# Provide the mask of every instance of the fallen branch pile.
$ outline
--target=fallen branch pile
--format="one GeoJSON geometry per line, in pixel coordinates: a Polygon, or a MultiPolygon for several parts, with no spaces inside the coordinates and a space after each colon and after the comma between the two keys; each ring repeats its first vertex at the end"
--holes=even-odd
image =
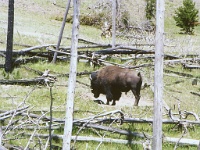
{"type": "MultiPolygon", "coordinates": [[[[129,143],[130,144],[140,144],[144,145],[144,144],[148,138],[151,141],[152,138],[151,135],[135,132],[128,130],[118,128],[114,125],[121,125],[125,123],[145,123],[152,124],[154,119],[134,118],[125,118],[124,113],[119,110],[115,110],[115,111],[99,113],[99,114],[89,117],[81,119],[75,119],[73,123],[75,126],[79,126],[79,130],[77,131],[76,135],[72,137],[74,144],[78,141],[94,141],[102,143],[103,142],[111,142],[125,144],[129,143]],[[138,141],[129,140],[117,139],[108,138],[103,136],[99,137],[89,137],[81,136],[81,131],[86,128],[88,128],[96,131],[100,130],[117,134],[124,135],[128,137],[138,137],[142,139],[138,141]]],[[[3,132],[2,141],[3,143],[9,140],[16,140],[20,138],[25,138],[29,137],[29,141],[26,146],[28,148],[32,140],[40,140],[40,147],[44,147],[48,143],[49,139],[49,134],[44,134],[44,130],[49,130],[49,123],[48,123],[51,119],[50,117],[47,117],[48,112],[42,114],[42,115],[30,113],[29,106],[25,106],[15,110],[5,111],[0,111],[0,120],[5,121],[12,117],[12,121],[6,126],[2,126],[1,128],[3,132]],[[47,143],[42,142],[41,139],[47,140],[47,143]],[[9,135],[13,135],[11,139],[9,135]],[[25,131],[29,129],[29,132],[25,131]],[[43,134],[39,133],[42,131],[43,134]]],[[[199,140],[180,138],[176,138],[163,136],[163,141],[166,142],[198,146],[199,144],[199,140]]],[[[200,125],[199,117],[197,115],[198,119],[197,121],[183,120],[164,119],[163,122],[165,124],[195,124],[200,125]]],[[[60,128],[63,128],[64,123],[64,119],[52,118],[52,126],[51,128],[52,132],[55,130],[60,130],[60,128]]],[[[51,134],[52,139],[62,139],[63,136],[58,134],[51,134]]],[[[186,114],[195,116],[194,113],[189,112],[185,112],[186,114]]],[[[9,145],[5,144],[4,146],[11,147],[17,147],[14,145],[9,145]]],[[[35,145],[36,148],[39,145],[35,145]]]]}

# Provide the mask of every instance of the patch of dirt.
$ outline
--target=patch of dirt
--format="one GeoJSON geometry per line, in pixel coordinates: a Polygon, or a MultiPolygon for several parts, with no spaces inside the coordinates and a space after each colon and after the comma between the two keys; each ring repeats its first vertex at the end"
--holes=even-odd
{"type": "MultiPolygon", "coordinates": [[[[116,101],[116,103],[115,107],[125,107],[123,106],[129,107],[133,107],[134,105],[135,98],[133,94],[130,92],[128,92],[127,95],[124,93],[122,93],[122,95],[119,101],[116,101]]],[[[142,94],[139,102],[139,106],[153,106],[153,100],[148,98],[143,95],[142,94]]],[[[97,100],[99,100],[103,101],[104,104],[106,104],[107,100],[106,101],[106,96],[102,94],[96,99],[97,100]]],[[[87,96],[91,99],[95,101],[95,100],[95,99],[92,93],[87,93],[87,96]]],[[[110,102],[110,106],[112,106],[111,104],[110,102]]]]}

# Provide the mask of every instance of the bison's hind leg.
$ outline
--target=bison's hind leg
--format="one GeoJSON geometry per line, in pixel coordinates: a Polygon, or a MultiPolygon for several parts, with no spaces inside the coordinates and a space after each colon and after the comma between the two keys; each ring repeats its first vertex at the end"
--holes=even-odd
{"type": "Polygon", "coordinates": [[[135,91],[137,90],[132,90],[133,94],[134,94],[135,98],[134,106],[138,106],[138,105],[140,98],[140,92],[135,91]]]}

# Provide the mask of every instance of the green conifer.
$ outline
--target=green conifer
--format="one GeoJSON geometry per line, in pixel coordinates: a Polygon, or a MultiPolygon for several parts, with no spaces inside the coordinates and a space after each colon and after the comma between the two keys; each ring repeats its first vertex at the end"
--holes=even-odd
{"type": "Polygon", "coordinates": [[[175,14],[174,18],[176,22],[176,26],[177,26],[181,28],[181,31],[183,31],[187,34],[191,34],[195,33],[193,31],[195,26],[197,26],[198,18],[198,11],[195,7],[195,3],[191,0],[183,0],[183,6],[179,7],[175,12],[175,14]]]}
{"type": "Polygon", "coordinates": [[[146,17],[148,20],[152,20],[150,19],[155,18],[156,8],[156,0],[146,0],[146,8],[145,9],[146,13],[146,17]]]}

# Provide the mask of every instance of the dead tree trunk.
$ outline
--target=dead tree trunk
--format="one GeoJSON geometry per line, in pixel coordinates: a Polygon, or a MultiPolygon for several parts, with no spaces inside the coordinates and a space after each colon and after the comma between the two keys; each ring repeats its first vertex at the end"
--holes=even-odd
{"type": "Polygon", "coordinates": [[[116,2],[117,4],[116,0],[112,0],[112,48],[114,48],[116,44],[115,42],[116,40],[116,2]]]}
{"type": "MultiPolygon", "coordinates": [[[[70,7],[70,4],[71,0],[68,0],[68,2],[66,8],[66,12],[65,12],[63,20],[62,25],[59,36],[58,41],[56,48],[57,51],[59,50],[60,45],[62,38],[63,33],[66,21],[68,12],[70,7]]],[[[56,61],[57,56],[57,52],[56,53],[55,51],[54,56],[52,62],[55,63],[56,61]]]]}
{"type": "Polygon", "coordinates": [[[162,103],[163,83],[163,68],[164,48],[164,0],[157,0],[156,3],[156,35],[155,54],[155,61],[154,80],[154,112],[153,131],[153,138],[152,149],[155,150],[162,150],[162,103]]]}
{"type": "Polygon", "coordinates": [[[7,72],[11,72],[12,70],[12,58],[13,42],[13,36],[14,20],[14,0],[9,0],[8,16],[8,25],[7,40],[6,54],[5,67],[5,71],[7,72]]]}
{"type": "Polygon", "coordinates": [[[73,0],[74,9],[73,16],[73,24],[72,33],[71,50],[70,67],[70,71],[68,83],[67,101],[66,110],[66,115],[64,131],[63,142],[63,150],[70,150],[70,146],[71,138],[73,123],[73,112],[74,104],[75,86],[76,81],[77,63],[77,51],[78,39],[79,21],[79,10],[80,0],[73,0]]]}

